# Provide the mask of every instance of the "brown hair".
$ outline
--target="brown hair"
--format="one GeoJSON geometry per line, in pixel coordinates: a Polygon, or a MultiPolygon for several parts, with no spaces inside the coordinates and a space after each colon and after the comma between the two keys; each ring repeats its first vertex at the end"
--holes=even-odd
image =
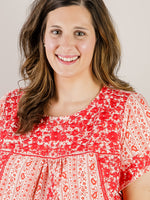
{"type": "Polygon", "coordinates": [[[19,121],[19,127],[18,132],[22,134],[32,130],[34,124],[38,124],[43,116],[44,116],[44,112],[48,105],[49,100],[55,95],[55,86],[53,74],[53,71],[46,57],[45,51],[43,45],[43,39],[46,27],[47,14],[53,10],[60,7],[66,6],[77,5],[81,5],[87,8],[91,14],[93,20],[93,24],[95,29],[97,40],[93,57],[92,66],[93,73],[98,80],[104,85],[108,86],[112,86],[115,88],[126,90],[134,90],[128,84],[118,78],[117,77],[115,71],[120,62],[120,45],[115,31],[113,25],[112,20],[106,7],[102,0],[35,0],[32,5],[31,12],[27,20],[23,26],[20,35],[20,49],[23,54],[24,58],[23,64],[21,66],[21,73],[24,81],[28,81],[28,85],[22,90],[24,91],[19,103],[18,113],[19,121]]]}

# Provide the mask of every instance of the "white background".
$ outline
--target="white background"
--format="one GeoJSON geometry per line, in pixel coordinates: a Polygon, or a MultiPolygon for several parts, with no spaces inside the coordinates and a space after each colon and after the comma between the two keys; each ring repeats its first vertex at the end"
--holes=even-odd
{"type": "MultiPolygon", "coordinates": [[[[104,0],[104,1],[109,9],[115,23],[115,25],[119,38],[121,42],[122,50],[122,61],[121,68],[119,72],[119,76],[124,80],[130,82],[136,90],[144,95],[150,105],[150,38],[150,0],[104,0]]],[[[0,97],[9,91],[14,89],[19,86],[17,86],[17,82],[20,78],[19,73],[19,59],[20,59],[18,47],[18,38],[19,32],[26,18],[31,0],[12,0],[14,1],[6,0],[1,0],[0,7],[0,97]]]]}

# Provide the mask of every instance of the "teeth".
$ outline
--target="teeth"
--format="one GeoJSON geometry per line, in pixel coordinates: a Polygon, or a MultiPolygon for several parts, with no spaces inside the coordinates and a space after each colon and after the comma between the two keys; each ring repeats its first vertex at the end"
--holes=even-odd
{"type": "Polygon", "coordinates": [[[70,62],[75,60],[79,57],[78,56],[70,58],[64,58],[58,55],[59,58],[64,61],[70,62]]]}

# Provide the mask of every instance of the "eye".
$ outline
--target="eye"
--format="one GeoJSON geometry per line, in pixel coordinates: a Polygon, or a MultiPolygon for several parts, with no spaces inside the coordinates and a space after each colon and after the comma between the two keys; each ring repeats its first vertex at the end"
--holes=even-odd
{"type": "Polygon", "coordinates": [[[85,36],[85,33],[81,31],[76,31],[75,34],[77,36],[81,36],[79,37],[84,36],[85,36]]]}
{"type": "Polygon", "coordinates": [[[61,30],[53,30],[50,32],[54,35],[60,35],[61,34],[61,30]]]}

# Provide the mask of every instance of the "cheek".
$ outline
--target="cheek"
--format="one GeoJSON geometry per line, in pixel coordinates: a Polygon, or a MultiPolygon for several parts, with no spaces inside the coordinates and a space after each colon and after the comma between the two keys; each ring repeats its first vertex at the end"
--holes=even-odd
{"type": "Polygon", "coordinates": [[[54,40],[50,38],[45,38],[45,46],[47,52],[48,50],[50,54],[50,52],[55,50],[57,46],[56,40],[54,40]]]}
{"type": "Polygon", "coordinates": [[[51,65],[54,60],[55,56],[55,50],[57,47],[57,46],[54,42],[48,41],[50,42],[45,42],[45,50],[46,56],[50,64],[51,65]]]}
{"type": "Polygon", "coordinates": [[[52,65],[54,61],[56,45],[53,41],[47,40],[45,40],[45,51],[47,59],[48,60],[50,65],[52,66],[52,65]]]}
{"type": "Polygon", "coordinates": [[[53,43],[47,43],[49,44],[45,44],[46,51],[47,53],[51,53],[54,52],[55,48],[56,50],[56,45],[53,43]]]}
{"type": "Polygon", "coordinates": [[[84,42],[79,44],[79,48],[81,52],[81,53],[86,54],[93,54],[95,46],[95,40],[89,40],[88,42],[84,42]]]}

